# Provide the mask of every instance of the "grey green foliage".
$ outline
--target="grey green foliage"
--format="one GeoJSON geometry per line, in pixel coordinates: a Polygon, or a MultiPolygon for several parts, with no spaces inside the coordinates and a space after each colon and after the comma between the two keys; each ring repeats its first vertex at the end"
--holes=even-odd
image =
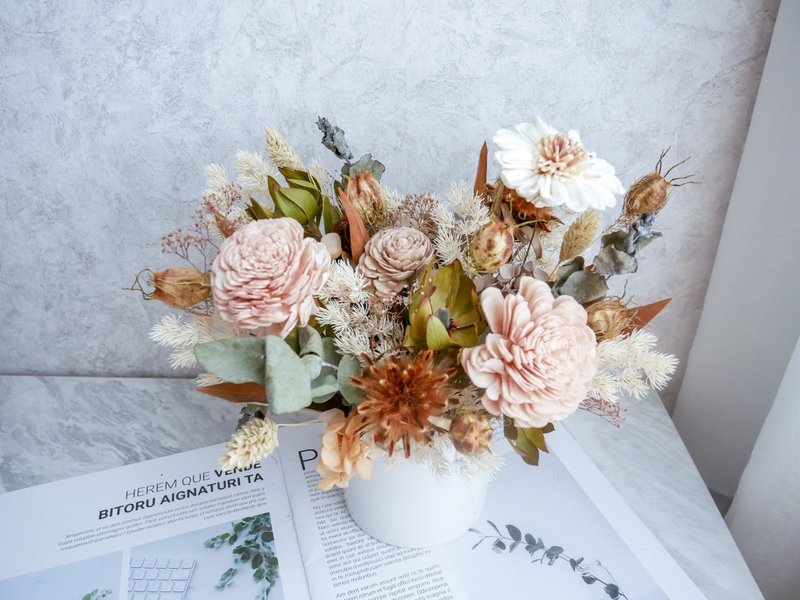
{"type": "Polygon", "coordinates": [[[386,167],[379,161],[373,159],[369,153],[362,156],[359,160],[354,163],[347,162],[342,168],[342,177],[354,177],[360,174],[370,172],[376,181],[380,181],[386,167]]]}
{"type": "Polygon", "coordinates": [[[558,561],[567,562],[575,573],[580,575],[584,583],[588,585],[598,583],[604,586],[604,591],[611,600],[629,600],[615,583],[602,581],[597,575],[592,573],[590,568],[583,564],[585,558],[581,557],[575,559],[566,555],[564,549],[558,545],[547,546],[542,540],[529,533],[523,533],[516,525],[509,524],[505,526],[506,533],[502,533],[499,527],[492,522],[487,520],[493,531],[487,534],[477,529],[471,528],[469,531],[481,537],[472,547],[473,551],[484,542],[488,541],[489,547],[496,553],[514,552],[518,547],[522,546],[531,559],[531,563],[546,564],[553,567],[558,561]]]}
{"type": "Polygon", "coordinates": [[[630,223],[627,229],[611,232],[601,237],[601,248],[593,263],[596,273],[606,276],[634,273],[638,267],[638,262],[635,256],[637,252],[663,234],[653,231],[654,221],[656,212],[641,214],[630,223]]]}
{"type": "MultiPolygon", "coordinates": [[[[256,382],[265,386],[271,409],[275,415],[299,410],[308,406],[313,402],[320,403],[325,402],[341,391],[349,404],[357,404],[363,397],[360,391],[350,385],[349,377],[361,373],[360,363],[352,357],[343,357],[337,352],[333,338],[323,337],[312,327],[301,327],[284,339],[278,336],[254,337],[239,337],[199,344],[195,348],[195,354],[199,363],[209,372],[231,383],[256,382]],[[342,370],[340,364],[343,359],[344,363],[342,370]]],[[[254,416],[252,412],[243,414],[243,422],[254,416]]]]}
{"type": "Polygon", "coordinates": [[[608,287],[604,276],[592,271],[585,270],[583,257],[579,256],[560,266],[556,273],[556,279],[553,285],[553,291],[558,295],[570,295],[578,302],[582,304],[587,304],[605,297],[608,287]]]}
{"type": "Polygon", "coordinates": [[[205,541],[204,546],[211,549],[234,546],[232,550],[233,566],[224,571],[216,585],[216,589],[221,590],[229,586],[239,571],[249,565],[252,571],[254,580],[262,584],[255,600],[267,600],[271,591],[279,577],[278,561],[273,546],[274,536],[269,513],[264,513],[259,515],[245,518],[232,524],[230,530],[205,541]]]}

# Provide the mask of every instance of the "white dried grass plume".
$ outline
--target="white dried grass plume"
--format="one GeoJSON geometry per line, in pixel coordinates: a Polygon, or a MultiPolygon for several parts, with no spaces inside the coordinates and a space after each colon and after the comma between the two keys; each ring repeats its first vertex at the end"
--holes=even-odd
{"type": "Polygon", "coordinates": [[[236,154],[236,162],[237,182],[243,191],[249,194],[255,193],[269,198],[269,187],[268,178],[277,176],[278,174],[274,167],[265,161],[260,153],[250,152],[243,150],[239,150],[236,154]]]}
{"type": "Polygon", "coordinates": [[[223,469],[228,470],[236,468],[242,469],[252,465],[268,456],[278,445],[278,424],[271,420],[255,418],[242,425],[232,436],[220,461],[223,469]]]}
{"type": "Polygon", "coordinates": [[[155,325],[151,329],[149,335],[150,339],[162,346],[174,349],[169,358],[169,365],[174,369],[196,367],[196,358],[194,352],[194,348],[197,344],[243,335],[239,330],[215,315],[189,315],[185,320],[181,315],[173,314],[167,314],[155,325]]]}
{"type": "MultiPolygon", "coordinates": [[[[504,464],[504,459],[501,454],[490,451],[482,452],[475,455],[467,455],[459,453],[454,447],[451,440],[447,435],[438,434],[433,437],[432,443],[428,445],[415,444],[411,449],[410,459],[417,463],[429,466],[434,475],[438,478],[444,478],[452,476],[461,477],[468,480],[478,480],[491,481],[504,464]]],[[[386,461],[388,468],[394,468],[406,459],[401,452],[396,452],[390,457],[385,450],[370,440],[370,452],[373,457],[381,457],[386,461]]]]}
{"type": "Polygon", "coordinates": [[[381,188],[383,193],[384,205],[387,213],[393,214],[399,210],[403,202],[403,198],[396,189],[387,187],[382,185],[381,188]]]}
{"type": "Polygon", "coordinates": [[[315,296],[324,303],[339,301],[353,304],[366,302],[370,296],[366,290],[367,284],[365,279],[361,273],[347,261],[338,260],[331,263],[326,281],[315,296]]]}
{"type": "Polygon", "coordinates": [[[601,215],[598,211],[592,210],[587,210],[579,215],[566,229],[560,248],[559,260],[563,262],[571,260],[585,252],[592,245],[599,230],[601,222],[601,215]]]}
{"type": "Polygon", "coordinates": [[[434,248],[437,255],[442,264],[451,264],[457,260],[461,262],[467,275],[474,278],[477,274],[469,255],[469,247],[472,237],[482,229],[490,220],[490,209],[485,205],[480,197],[475,195],[471,187],[463,181],[452,185],[446,196],[444,203],[440,203],[434,208],[432,215],[435,222],[437,232],[434,241],[434,248]]]}
{"type": "Polygon", "coordinates": [[[206,167],[206,186],[205,195],[220,195],[224,194],[226,188],[232,184],[228,177],[225,168],[220,165],[214,164],[212,163],[206,167]]]}
{"type": "Polygon", "coordinates": [[[204,372],[199,374],[195,379],[196,382],[199,387],[205,387],[227,383],[223,379],[211,373],[204,372]]]}
{"type": "Polygon", "coordinates": [[[611,402],[618,402],[622,394],[628,394],[637,399],[642,399],[651,388],[658,390],[664,389],[679,362],[675,356],[655,351],[657,337],[653,334],[640,329],[627,336],[620,336],[601,342],[597,347],[598,372],[590,385],[588,396],[594,398],[611,402]]]}
{"type": "Polygon", "coordinates": [[[264,133],[268,154],[273,163],[279,168],[304,169],[303,163],[295,149],[276,131],[270,128],[265,128],[264,133]]]}

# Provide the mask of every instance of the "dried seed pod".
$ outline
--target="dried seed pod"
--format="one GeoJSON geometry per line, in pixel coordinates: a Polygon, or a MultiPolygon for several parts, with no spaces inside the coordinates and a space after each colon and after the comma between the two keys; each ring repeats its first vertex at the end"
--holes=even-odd
{"type": "Polygon", "coordinates": [[[492,437],[492,424],[487,416],[472,412],[456,416],[452,421],[449,432],[454,446],[458,452],[468,455],[480,454],[490,448],[492,437]]]}
{"type": "Polygon", "coordinates": [[[620,299],[611,297],[587,306],[587,324],[595,333],[598,342],[611,339],[627,331],[634,322],[635,313],[624,305],[620,299]]]}
{"type": "Polygon", "coordinates": [[[470,254],[476,269],[480,272],[490,272],[495,271],[508,262],[513,251],[514,240],[513,231],[513,226],[497,221],[493,221],[487,225],[474,237],[470,246],[470,254]]]}
{"type": "Polygon", "coordinates": [[[662,152],[653,172],[646,175],[635,182],[629,189],[625,197],[623,213],[626,217],[632,217],[646,213],[657,212],[667,203],[670,188],[699,182],[689,180],[693,175],[678,177],[668,180],[667,177],[672,170],[688,161],[688,158],[675,164],[662,175],[661,171],[663,160],[670,148],[662,152]],[[674,183],[681,180],[683,183],[674,183]]]}
{"type": "Polygon", "coordinates": [[[177,267],[158,272],[146,271],[150,279],[149,283],[154,287],[153,291],[144,295],[147,300],[158,300],[174,308],[188,308],[209,298],[211,294],[209,275],[190,268],[177,267]]]}

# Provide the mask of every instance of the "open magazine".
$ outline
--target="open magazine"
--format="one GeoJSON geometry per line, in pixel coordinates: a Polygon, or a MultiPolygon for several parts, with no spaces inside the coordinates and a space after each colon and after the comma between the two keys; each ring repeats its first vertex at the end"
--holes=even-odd
{"type": "Polygon", "coordinates": [[[226,598],[270,600],[452,600],[515,597],[574,599],[700,599],[702,594],[613,489],[564,429],[560,428],[547,437],[553,452],[543,456],[539,467],[526,466],[502,440],[499,452],[507,453],[505,465],[490,486],[485,513],[470,531],[448,544],[429,549],[405,549],[383,544],[364,534],[350,519],[340,489],[325,493],[316,489],[320,424],[281,429],[279,450],[251,469],[223,472],[217,466],[223,445],[211,447],[0,495],[0,534],[4,548],[0,569],[0,600],[222,600],[226,598]]]}

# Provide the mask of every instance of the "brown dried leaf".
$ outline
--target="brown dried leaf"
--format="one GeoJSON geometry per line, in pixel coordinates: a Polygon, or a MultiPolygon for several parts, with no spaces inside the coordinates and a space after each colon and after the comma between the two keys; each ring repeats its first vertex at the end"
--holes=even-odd
{"type": "MultiPolygon", "coordinates": [[[[345,213],[349,226],[349,238],[352,260],[357,264],[363,252],[365,246],[369,238],[364,222],[361,216],[348,198],[344,188],[338,188],[338,195],[339,201],[345,213]]],[[[348,178],[348,185],[354,185],[353,179],[348,178]]]]}
{"type": "Polygon", "coordinates": [[[250,382],[237,384],[228,382],[209,386],[201,386],[196,389],[202,393],[236,403],[262,403],[266,402],[266,394],[265,387],[260,384],[250,382]]]}
{"type": "Polygon", "coordinates": [[[644,327],[658,315],[670,302],[672,298],[667,298],[654,303],[629,309],[633,312],[633,325],[624,333],[630,333],[636,329],[641,329],[644,327]]]}
{"type": "Polygon", "coordinates": [[[486,183],[487,179],[487,167],[488,147],[485,141],[480,152],[476,177],[474,184],[474,194],[484,199],[487,197],[487,187],[486,183]]]}

